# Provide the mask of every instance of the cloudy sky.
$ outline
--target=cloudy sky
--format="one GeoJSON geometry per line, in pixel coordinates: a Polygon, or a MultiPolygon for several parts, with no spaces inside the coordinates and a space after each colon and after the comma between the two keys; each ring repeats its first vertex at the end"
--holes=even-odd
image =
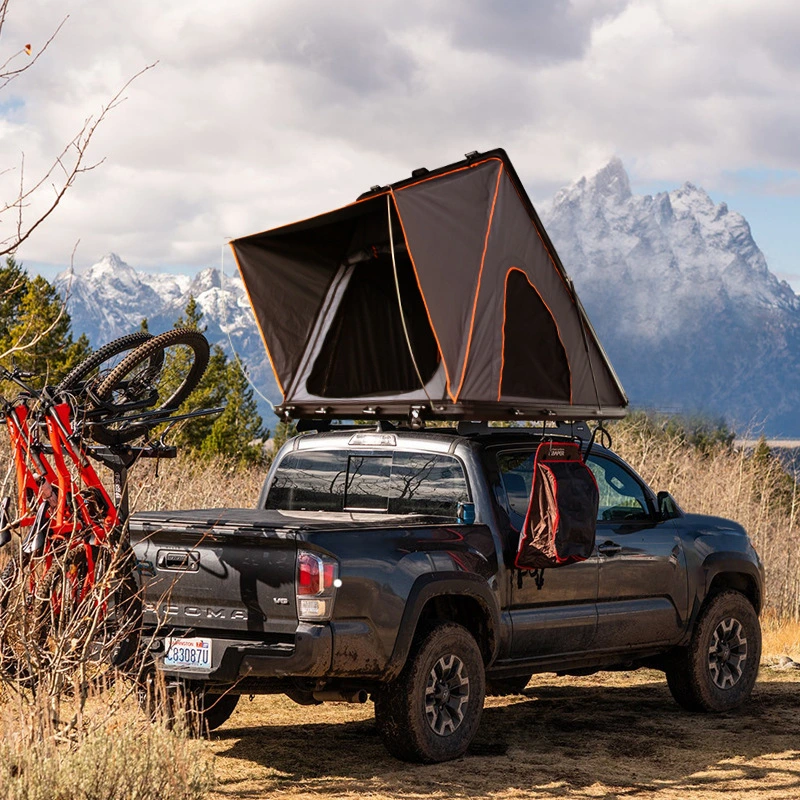
{"type": "MultiPolygon", "coordinates": [[[[397,181],[419,166],[434,167],[460,159],[466,151],[505,147],[535,203],[545,203],[559,189],[619,156],[629,172],[634,191],[650,193],[691,181],[745,215],[773,271],[800,288],[800,262],[794,240],[800,195],[800,4],[783,0],[583,0],[564,2],[512,0],[179,0],[11,0],[0,43],[0,63],[30,42],[34,56],[68,12],[69,18],[47,51],[23,76],[0,89],[0,201],[18,193],[23,153],[26,186],[37,180],[89,116],[96,116],[132,75],[158,61],[125,91],[126,100],[109,114],[91,143],[90,161],[106,160],[96,169],[80,176],[57,211],[18,253],[26,265],[50,275],[71,261],[85,267],[113,250],[136,268],[190,271],[219,263],[223,241],[345,204],[371,185],[397,181]]],[[[13,222],[5,213],[0,218],[5,233],[13,222]]],[[[24,52],[11,65],[25,63],[24,52]]]]}

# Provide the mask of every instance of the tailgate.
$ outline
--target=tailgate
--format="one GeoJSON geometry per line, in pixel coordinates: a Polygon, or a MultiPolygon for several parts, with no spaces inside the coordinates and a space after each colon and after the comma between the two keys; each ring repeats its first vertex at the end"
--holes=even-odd
{"type": "Polygon", "coordinates": [[[143,591],[144,624],[159,623],[198,630],[252,631],[293,636],[298,624],[295,593],[296,527],[279,513],[248,509],[204,509],[178,512],[139,512],[130,517],[131,541],[136,559],[137,578],[143,591]]]}

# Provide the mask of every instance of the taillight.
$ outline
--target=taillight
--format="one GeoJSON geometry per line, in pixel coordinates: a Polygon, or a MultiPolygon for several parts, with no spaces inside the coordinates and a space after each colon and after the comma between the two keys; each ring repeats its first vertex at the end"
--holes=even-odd
{"type": "Polygon", "coordinates": [[[331,618],[335,593],[340,583],[338,579],[338,562],[331,557],[300,550],[297,557],[296,595],[298,618],[303,621],[323,621],[331,618]]]}
{"type": "Polygon", "coordinates": [[[324,574],[324,567],[321,571],[321,559],[317,556],[310,553],[301,551],[298,556],[297,567],[297,592],[298,596],[316,595],[320,589],[320,573],[324,574]]]}

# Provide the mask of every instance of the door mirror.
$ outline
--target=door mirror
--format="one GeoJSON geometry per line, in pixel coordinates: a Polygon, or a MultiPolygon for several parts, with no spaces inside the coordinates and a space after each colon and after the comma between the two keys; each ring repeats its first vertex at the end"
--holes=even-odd
{"type": "Polygon", "coordinates": [[[682,516],[682,511],[670,493],[666,491],[662,491],[657,493],[658,510],[660,519],[664,520],[676,518],[682,516]]]}

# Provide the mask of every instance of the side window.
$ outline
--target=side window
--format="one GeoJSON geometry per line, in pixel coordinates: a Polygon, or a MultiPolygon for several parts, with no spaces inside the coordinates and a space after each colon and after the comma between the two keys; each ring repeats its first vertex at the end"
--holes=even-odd
{"type": "Polygon", "coordinates": [[[598,516],[598,521],[641,520],[650,519],[650,512],[643,488],[634,476],[617,463],[603,457],[590,455],[587,463],[594,475],[598,485],[600,498],[598,516]]]}
{"type": "Polygon", "coordinates": [[[503,486],[505,490],[509,508],[513,515],[520,517],[519,524],[524,520],[529,502],[535,456],[535,451],[513,451],[498,454],[498,465],[503,486]]]}

